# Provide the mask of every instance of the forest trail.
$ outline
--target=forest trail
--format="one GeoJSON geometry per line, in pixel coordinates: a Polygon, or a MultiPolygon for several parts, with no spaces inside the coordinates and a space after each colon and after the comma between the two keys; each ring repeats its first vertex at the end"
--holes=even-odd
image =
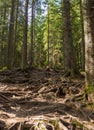
{"type": "Polygon", "coordinates": [[[53,130],[94,130],[94,104],[90,101],[85,102],[84,95],[84,78],[78,77],[74,79],[73,79],[69,77],[65,77],[63,71],[59,70],[44,70],[38,69],[30,70],[28,69],[23,71],[19,69],[18,70],[10,71],[6,71],[0,72],[0,130],[53,130]]]}

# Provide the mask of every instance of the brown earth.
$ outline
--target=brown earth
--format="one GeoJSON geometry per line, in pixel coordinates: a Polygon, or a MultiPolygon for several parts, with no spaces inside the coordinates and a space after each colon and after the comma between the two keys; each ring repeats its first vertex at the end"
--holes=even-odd
{"type": "Polygon", "coordinates": [[[84,80],[85,79],[80,76],[75,78],[75,79],[71,77],[66,77],[62,70],[53,70],[49,69],[45,70],[38,69],[28,70],[30,69],[22,70],[18,69],[18,70],[0,72],[0,130],[94,130],[94,101],[90,99],[87,102],[86,98],[87,98],[84,92],[84,80]]]}

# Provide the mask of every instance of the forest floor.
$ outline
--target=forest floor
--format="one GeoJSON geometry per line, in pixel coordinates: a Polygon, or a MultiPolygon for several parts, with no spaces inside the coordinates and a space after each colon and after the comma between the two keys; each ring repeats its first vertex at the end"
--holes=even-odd
{"type": "Polygon", "coordinates": [[[84,86],[84,78],[80,77],[80,76],[75,78],[75,79],[71,77],[66,77],[63,72],[62,70],[46,70],[36,69],[30,70],[28,69],[23,71],[19,69],[17,70],[0,72],[0,130],[94,130],[94,101],[88,100],[90,101],[85,101],[84,86]]]}

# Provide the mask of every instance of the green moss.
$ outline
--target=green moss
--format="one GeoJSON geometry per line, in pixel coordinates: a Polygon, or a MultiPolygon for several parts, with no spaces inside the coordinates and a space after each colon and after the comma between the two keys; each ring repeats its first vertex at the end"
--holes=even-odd
{"type": "Polygon", "coordinates": [[[0,71],[8,70],[7,69],[7,67],[5,66],[1,68],[0,71]]]}
{"type": "Polygon", "coordinates": [[[49,120],[42,119],[38,119],[34,121],[34,129],[38,130],[37,129],[45,130],[46,126],[50,126],[55,128],[55,130],[60,130],[59,124],[57,120],[51,120],[47,119],[49,120]]]}
{"type": "Polygon", "coordinates": [[[82,125],[84,124],[82,124],[76,120],[74,120],[73,123],[74,124],[79,128],[82,129],[89,130],[82,125]]]}
{"type": "Polygon", "coordinates": [[[93,92],[93,85],[92,84],[88,84],[88,87],[86,89],[86,93],[88,94],[93,92]]]}
{"type": "Polygon", "coordinates": [[[54,126],[56,130],[59,130],[59,125],[57,120],[51,120],[48,122],[54,126]]]}

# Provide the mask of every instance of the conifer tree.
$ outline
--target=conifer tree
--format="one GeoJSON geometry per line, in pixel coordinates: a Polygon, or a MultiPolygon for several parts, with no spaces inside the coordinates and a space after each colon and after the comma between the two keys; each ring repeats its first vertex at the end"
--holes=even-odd
{"type": "Polygon", "coordinates": [[[70,72],[75,73],[77,71],[76,66],[76,61],[75,56],[73,43],[72,34],[71,22],[70,11],[70,0],[63,0],[63,40],[64,38],[63,45],[63,49],[64,53],[63,51],[64,55],[64,66],[65,72],[72,73],[70,72]]]}
{"type": "MultiPolygon", "coordinates": [[[[85,41],[85,64],[86,80],[86,87],[93,87],[94,89],[94,1],[92,0],[82,0],[83,8],[84,21],[84,25],[85,41]]],[[[94,94],[94,91],[93,92],[94,94]]]]}

